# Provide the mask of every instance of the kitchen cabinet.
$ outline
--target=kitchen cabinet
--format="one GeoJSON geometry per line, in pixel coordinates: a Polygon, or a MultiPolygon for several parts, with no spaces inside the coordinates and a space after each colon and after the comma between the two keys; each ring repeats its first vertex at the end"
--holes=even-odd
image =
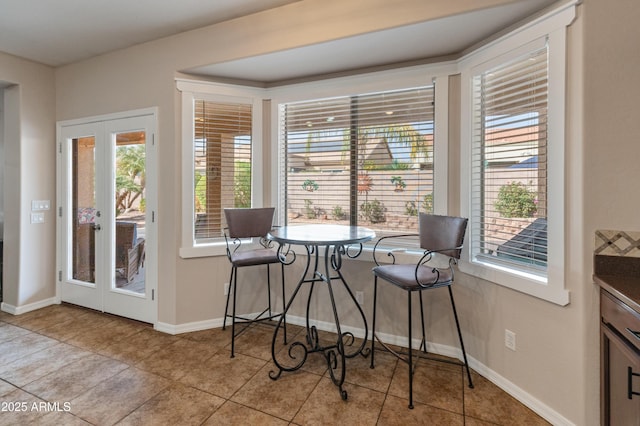
{"type": "Polygon", "coordinates": [[[636,311],[606,290],[602,289],[600,298],[601,326],[601,377],[602,397],[601,424],[606,425],[633,425],[640,426],[640,312],[636,311]]]}

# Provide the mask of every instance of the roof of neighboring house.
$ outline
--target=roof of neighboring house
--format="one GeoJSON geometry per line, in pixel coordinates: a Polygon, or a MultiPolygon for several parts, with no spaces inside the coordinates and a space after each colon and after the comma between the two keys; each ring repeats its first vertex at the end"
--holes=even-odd
{"type": "MultiPolygon", "coordinates": [[[[297,169],[303,169],[312,168],[316,169],[337,168],[348,168],[350,162],[348,146],[343,146],[341,141],[322,141],[320,142],[315,142],[308,147],[304,144],[292,144],[288,158],[289,167],[297,169]]],[[[383,139],[379,139],[375,143],[371,142],[367,143],[364,148],[364,156],[358,160],[366,162],[371,161],[383,165],[393,163],[394,156],[387,141],[383,139]]]]}

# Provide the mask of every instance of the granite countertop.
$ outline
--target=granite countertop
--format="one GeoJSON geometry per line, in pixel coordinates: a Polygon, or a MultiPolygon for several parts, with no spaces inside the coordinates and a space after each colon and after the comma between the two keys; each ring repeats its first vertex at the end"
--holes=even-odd
{"type": "Polygon", "coordinates": [[[619,256],[594,255],[594,273],[593,278],[596,284],[605,289],[640,314],[640,258],[619,256]]]}

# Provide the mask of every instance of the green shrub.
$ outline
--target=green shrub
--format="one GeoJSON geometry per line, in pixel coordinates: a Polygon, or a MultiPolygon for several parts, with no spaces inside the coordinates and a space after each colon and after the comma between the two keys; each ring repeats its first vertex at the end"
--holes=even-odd
{"type": "Polygon", "coordinates": [[[376,199],[372,200],[374,201],[368,202],[364,202],[360,207],[361,215],[372,223],[381,223],[386,221],[386,217],[385,214],[386,208],[383,203],[376,199]]]}
{"type": "Polygon", "coordinates": [[[418,212],[415,201],[406,201],[405,204],[405,214],[409,216],[418,216],[418,212]]]}
{"type": "Polygon", "coordinates": [[[523,183],[514,181],[500,187],[497,198],[494,206],[500,215],[505,218],[523,218],[532,217],[535,213],[537,209],[536,202],[536,194],[527,188],[523,183]]]}
{"type": "Polygon", "coordinates": [[[305,215],[308,219],[313,219],[317,217],[317,214],[315,208],[311,206],[313,206],[313,201],[309,199],[304,199],[304,203],[305,205],[304,209],[305,215]]]}
{"type": "Polygon", "coordinates": [[[334,206],[332,210],[332,215],[335,221],[336,220],[343,220],[346,216],[346,214],[341,206],[334,206]]]}
{"type": "Polygon", "coordinates": [[[424,213],[432,214],[433,212],[433,193],[428,193],[430,194],[426,194],[423,198],[422,208],[424,213]]]}
{"type": "Polygon", "coordinates": [[[246,208],[251,207],[251,163],[246,162],[235,161],[234,178],[234,207],[239,208],[246,208]]]}

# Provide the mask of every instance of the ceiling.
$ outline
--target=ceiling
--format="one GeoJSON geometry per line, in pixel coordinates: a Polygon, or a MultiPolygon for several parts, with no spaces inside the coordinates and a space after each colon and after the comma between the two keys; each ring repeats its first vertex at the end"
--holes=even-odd
{"type": "Polygon", "coordinates": [[[123,48],[247,15],[298,1],[293,0],[100,0],[0,0],[0,51],[52,66],[64,65],[123,48]]]}
{"type": "MultiPolygon", "coordinates": [[[[32,2],[21,0],[0,0],[0,51],[52,66],[64,65],[130,46],[295,2],[300,0],[184,0],[177,1],[137,0],[110,0],[106,1],[72,0],[40,1],[36,10],[32,2]]],[[[268,54],[208,65],[180,71],[218,78],[231,78],[269,84],[323,74],[345,72],[352,70],[459,54],[473,45],[554,3],[557,0],[515,0],[500,6],[425,22],[268,54]]]]}

